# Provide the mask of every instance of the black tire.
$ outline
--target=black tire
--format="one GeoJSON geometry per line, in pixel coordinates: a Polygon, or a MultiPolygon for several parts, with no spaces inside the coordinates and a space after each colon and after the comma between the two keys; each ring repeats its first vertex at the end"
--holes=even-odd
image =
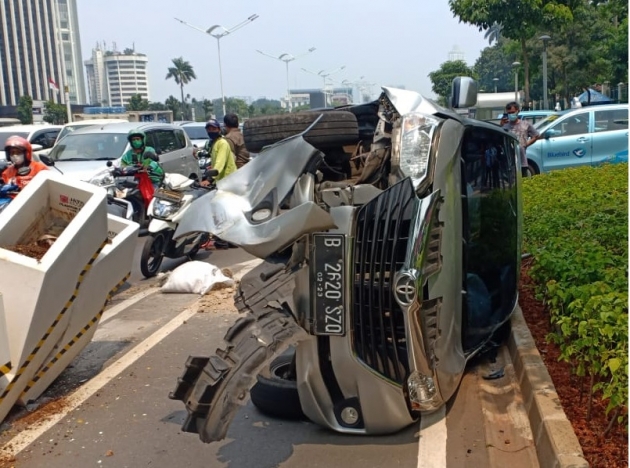
{"type": "Polygon", "coordinates": [[[264,414],[281,419],[292,420],[301,420],[306,419],[301,407],[294,372],[290,371],[293,365],[294,353],[279,356],[269,365],[270,377],[265,377],[261,375],[257,375],[257,382],[250,391],[252,403],[264,414]]]}
{"type": "Polygon", "coordinates": [[[264,147],[278,142],[284,139],[302,132],[307,128],[322,114],[322,117],[315,127],[310,130],[305,136],[305,140],[318,149],[336,148],[345,145],[357,144],[359,137],[359,133],[357,119],[353,113],[344,111],[310,112],[306,111],[293,114],[284,114],[266,117],[260,117],[249,119],[244,123],[243,133],[246,146],[249,152],[258,152],[264,147]]]}
{"type": "Polygon", "coordinates": [[[159,272],[164,256],[166,237],[161,233],[156,233],[158,234],[148,236],[144,245],[141,256],[140,265],[141,272],[145,278],[154,277],[159,272]]]}
{"type": "Polygon", "coordinates": [[[530,160],[528,160],[528,164],[526,177],[531,177],[535,175],[539,175],[540,174],[540,170],[537,165],[537,164],[530,160]]]}

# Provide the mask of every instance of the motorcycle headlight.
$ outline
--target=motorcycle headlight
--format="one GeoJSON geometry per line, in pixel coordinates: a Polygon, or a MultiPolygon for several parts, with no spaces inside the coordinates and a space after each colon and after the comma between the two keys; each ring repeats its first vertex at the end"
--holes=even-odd
{"type": "Polygon", "coordinates": [[[109,171],[105,171],[97,174],[89,180],[89,183],[100,186],[114,185],[114,179],[109,171]]]}
{"type": "Polygon", "coordinates": [[[403,116],[398,140],[398,144],[394,146],[394,150],[392,156],[392,164],[398,167],[403,174],[411,178],[415,188],[417,189],[427,177],[431,161],[433,137],[438,126],[442,120],[430,115],[419,113],[411,113],[403,116]]]}
{"type": "Polygon", "coordinates": [[[167,218],[175,213],[180,209],[181,205],[178,203],[174,203],[170,201],[155,198],[153,206],[153,216],[160,218],[167,218]]]}

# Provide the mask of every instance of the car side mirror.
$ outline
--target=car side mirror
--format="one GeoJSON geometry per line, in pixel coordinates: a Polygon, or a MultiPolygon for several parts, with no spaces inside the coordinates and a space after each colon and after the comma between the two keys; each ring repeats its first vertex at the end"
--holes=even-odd
{"type": "Polygon", "coordinates": [[[39,155],[39,158],[41,162],[47,166],[52,167],[56,164],[55,163],[49,156],[45,155],[39,155]]]}
{"type": "Polygon", "coordinates": [[[474,107],[477,103],[478,86],[476,81],[469,77],[456,77],[452,83],[452,90],[450,100],[451,107],[455,109],[474,107]]]}

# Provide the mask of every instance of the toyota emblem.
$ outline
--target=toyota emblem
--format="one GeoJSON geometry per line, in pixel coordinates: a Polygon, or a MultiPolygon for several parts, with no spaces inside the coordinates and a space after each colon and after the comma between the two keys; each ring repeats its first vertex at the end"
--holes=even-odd
{"type": "Polygon", "coordinates": [[[395,282],[395,289],[394,287],[395,296],[400,305],[405,306],[410,306],[415,300],[417,296],[416,283],[415,279],[410,273],[404,273],[399,275],[395,282]]]}

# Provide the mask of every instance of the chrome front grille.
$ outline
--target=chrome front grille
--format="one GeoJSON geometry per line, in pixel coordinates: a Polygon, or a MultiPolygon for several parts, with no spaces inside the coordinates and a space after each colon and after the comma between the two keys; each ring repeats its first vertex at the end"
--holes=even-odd
{"type": "Polygon", "coordinates": [[[415,194],[411,179],[405,179],[382,193],[360,209],[357,215],[354,235],[353,264],[353,347],[359,358],[372,369],[391,380],[402,384],[409,371],[403,311],[392,294],[394,274],[402,268],[406,258],[414,206],[415,194]]]}

